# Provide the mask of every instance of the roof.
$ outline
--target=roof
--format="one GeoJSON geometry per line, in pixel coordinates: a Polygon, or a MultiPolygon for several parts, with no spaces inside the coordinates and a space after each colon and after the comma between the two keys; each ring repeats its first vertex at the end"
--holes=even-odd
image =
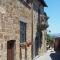
{"type": "Polygon", "coordinates": [[[37,0],[40,1],[43,5],[44,7],[48,7],[45,1],[43,0],[37,0]]]}
{"type": "Polygon", "coordinates": [[[60,37],[56,37],[55,40],[60,40],[60,37]]]}
{"type": "Polygon", "coordinates": [[[60,37],[54,37],[53,40],[60,40],[60,37]]]}
{"type": "Polygon", "coordinates": [[[60,39],[60,32],[59,34],[56,34],[52,37],[55,39],[60,39]]]}

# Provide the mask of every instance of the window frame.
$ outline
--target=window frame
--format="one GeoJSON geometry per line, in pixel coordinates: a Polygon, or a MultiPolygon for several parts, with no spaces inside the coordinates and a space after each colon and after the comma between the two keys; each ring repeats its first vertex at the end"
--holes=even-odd
{"type": "Polygon", "coordinates": [[[20,43],[25,43],[26,42],[26,28],[27,28],[27,23],[23,22],[23,21],[20,21],[20,43]],[[25,35],[22,37],[22,34],[25,35]],[[21,25],[21,24],[23,24],[21,25]],[[21,28],[23,28],[21,29],[21,28]],[[22,25],[23,25],[23,26],[22,25]],[[22,27],[21,26],[22,26],[22,27]],[[25,29],[25,30],[24,29],[25,29]],[[24,37],[24,38],[23,37],[24,37]]]}

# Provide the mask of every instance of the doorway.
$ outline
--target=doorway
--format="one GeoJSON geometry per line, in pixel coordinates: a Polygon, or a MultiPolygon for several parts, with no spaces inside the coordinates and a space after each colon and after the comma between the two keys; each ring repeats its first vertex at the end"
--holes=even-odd
{"type": "Polygon", "coordinates": [[[15,40],[11,40],[7,42],[7,60],[14,60],[14,50],[15,40]]]}

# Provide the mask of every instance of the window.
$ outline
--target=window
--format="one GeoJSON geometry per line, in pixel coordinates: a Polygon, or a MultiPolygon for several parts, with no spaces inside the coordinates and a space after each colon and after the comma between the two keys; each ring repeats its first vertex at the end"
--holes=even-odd
{"type": "Polygon", "coordinates": [[[24,43],[26,40],[26,23],[20,21],[20,43],[24,43]]]}
{"type": "Polygon", "coordinates": [[[40,7],[40,12],[43,13],[44,13],[44,7],[40,7]]]}
{"type": "Polygon", "coordinates": [[[38,7],[36,3],[33,2],[33,9],[37,12],[38,11],[38,7]]]}
{"type": "Polygon", "coordinates": [[[38,14],[40,14],[40,8],[38,8],[38,14]]]}

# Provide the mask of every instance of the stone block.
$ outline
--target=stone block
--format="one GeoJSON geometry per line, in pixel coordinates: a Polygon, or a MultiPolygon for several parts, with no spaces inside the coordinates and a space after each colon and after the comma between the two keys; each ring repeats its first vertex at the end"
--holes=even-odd
{"type": "Polygon", "coordinates": [[[5,28],[2,28],[2,32],[5,32],[5,28]]]}
{"type": "Polygon", "coordinates": [[[0,33],[0,39],[3,39],[3,33],[0,33]]]}
{"type": "Polygon", "coordinates": [[[1,27],[4,28],[5,28],[5,21],[1,20],[1,27]]]}
{"type": "Polygon", "coordinates": [[[13,24],[18,24],[18,20],[13,20],[13,24]]]}
{"type": "Polygon", "coordinates": [[[8,35],[4,35],[4,39],[7,40],[9,39],[9,36],[8,35]]]}
{"type": "Polygon", "coordinates": [[[16,34],[20,34],[20,31],[16,29],[15,32],[16,34]]]}

